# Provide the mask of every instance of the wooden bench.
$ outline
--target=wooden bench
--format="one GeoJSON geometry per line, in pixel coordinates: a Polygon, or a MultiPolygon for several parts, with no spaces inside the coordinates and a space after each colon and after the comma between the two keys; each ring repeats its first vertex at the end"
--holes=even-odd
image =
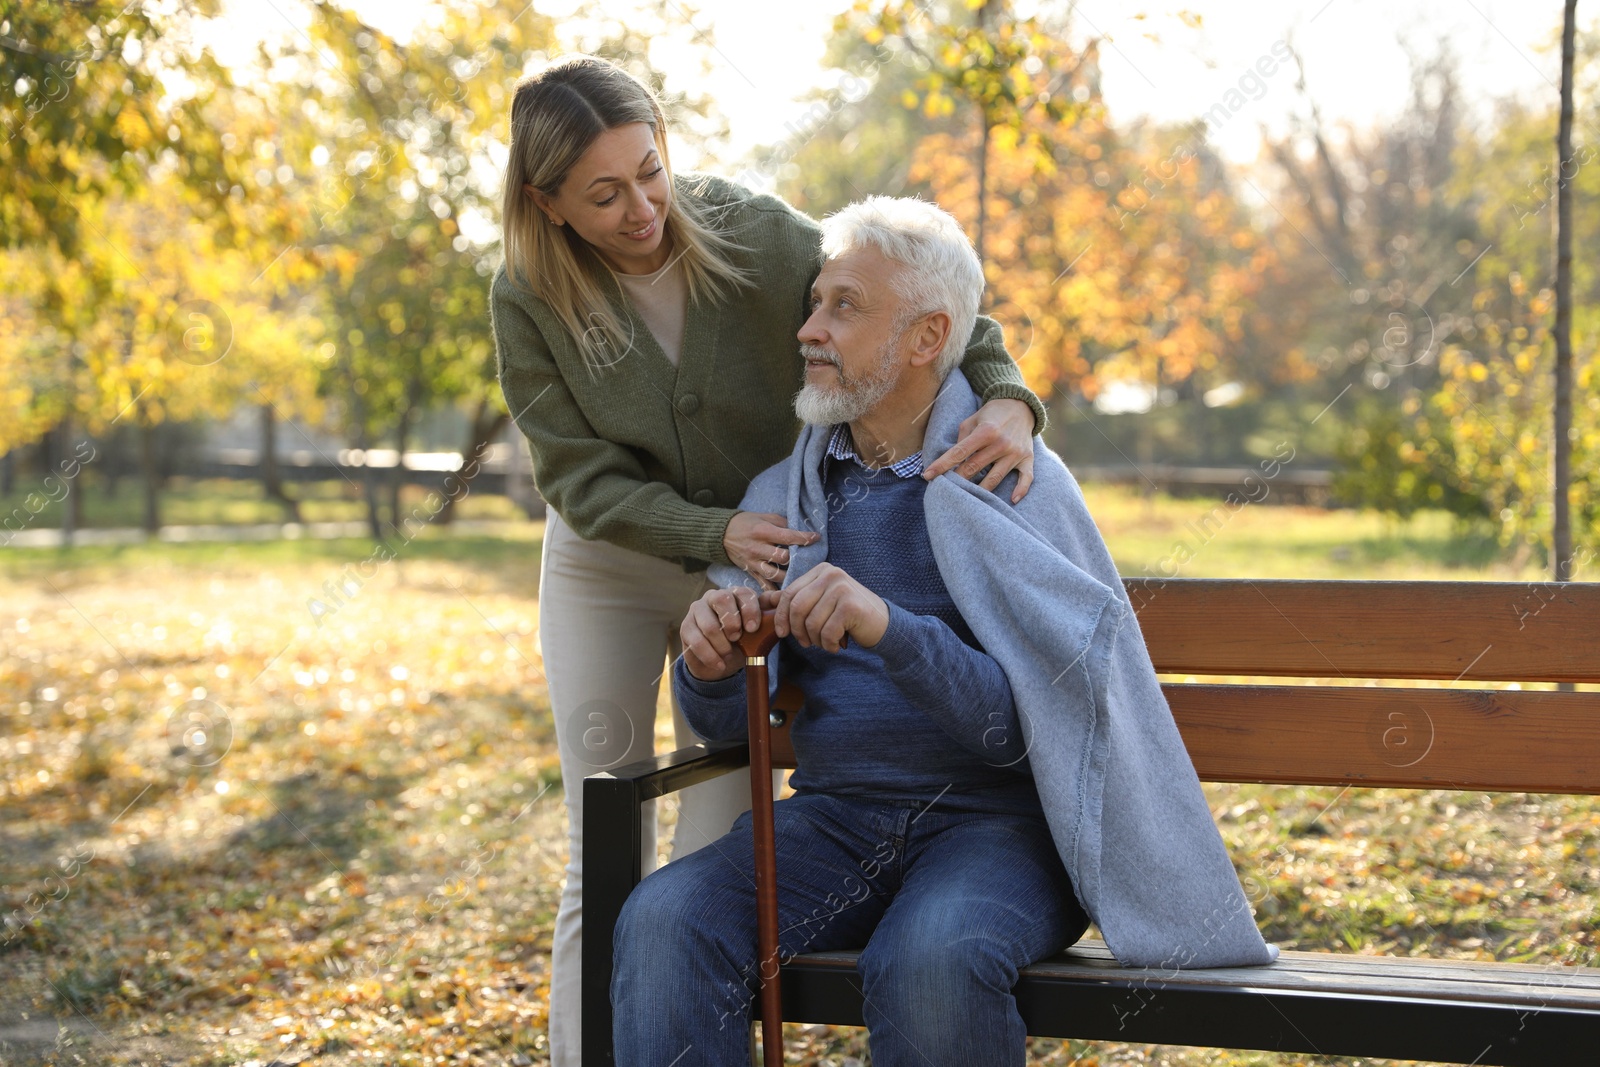
{"type": "MultiPolygon", "coordinates": [[[[1600,584],[1134,579],[1125,582],[1158,672],[1203,678],[1163,687],[1202,781],[1600,795],[1600,693],[1418,686],[1426,681],[1600,682],[1600,584]],[[1203,677],[1315,679],[1309,684],[1216,684],[1203,677]],[[1407,685],[1363,685],[1371,679],[1406,680],[1407,685]]],[[[1530,1067],[1600,1063],[1600,969],[1434,960],[1290,951],[1269,967],[1161,972],[1121,969],[1099,942],[1087,941],[1024,970],[1015,991],[1030,1035],[1530,1067]]],[[[585,779],[583,1020],[585,1065],[612,1064],[610,988],[612,929],[626,898],[640,879],[640,803],[748,765],[747,747],[743,743],[696,746],[585,779]]],[[[792,1022],[863,1025],[855,952],[800,955],[781,969],[784,1019],[792,1022]]],[[[777,706],[795,710],[798,693],[783,691],[777,706]]],[[[785,737],[774,749],[792,767],[785,737]]]]}

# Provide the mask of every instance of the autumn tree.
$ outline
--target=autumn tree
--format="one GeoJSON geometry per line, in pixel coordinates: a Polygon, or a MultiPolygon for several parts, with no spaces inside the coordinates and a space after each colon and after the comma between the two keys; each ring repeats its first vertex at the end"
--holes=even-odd
{"type": "Polygon", "coordinates": [[[856,34],[869,47],[892,41],[911,55],[917,72],[900,94],[903,105],[933,119],[959,117],[971,130],[970,156],[975,186],[972,202],[973,241],[980,258],[985,257],[991,211],[989,169],[994,157],[1027,158],[1039,166],[1049,166],[1047,148],[1037,135],[1038,124],[1027,120],[1038,117],[1048,124],[1071,123],[1089,108],[1091,77],[1097,77],[1097,40],[1075,49],[1066,43],[1071,26],[1035,15],[1019,19],[1008,0],[963,0],[938,13],[924,0],[862,0],[836,22],[836,30],[856,34]]]}
{"type": "Polygon", "coordinates": [[[179,0],[158,10],[117,0],[3,0],[0,4],[0,49],[6,76],[0,114],[7,135],[0,143],[0,168],[7,176],[7,195],[0,199],[0,247],[50,246],[72,255],[94,237],[75,210],[78,201],[140,186],[151,163],[195,127],[195,99],[174,100],[162,91],[158,72],[179,72],[201,84],[228,87],[228,73],[208,55],[186,47],[195,20],[217,16],[218,0],[179,0]]]}
{"type": "MultiPolygon", "coordinates": [[[[487,310],[488,287],[499,253],[498,215],[512,92],[521,73],[561,52],[554,21],[518,0],[456,0],[438,5],[409,39],[399,40],[328,0],[316,0],[309,44],[290,40],[277,57],[295,72],[282,83],[280,112],[289,116],[267,164],[289,167],[299,179],[280,194],[305,216],[304,231],[292,237],[289,255],[320,270],[327,336],[317,348],[322,394],[349,441],[360,450],[390,444],[402,458],[423,412],[448,406],[464,410],[468,429],[461,449],[469,473],[510,420],[496,377],[487,310]]],[[[705,98],[663,84],[644,62],[652,37],[688,27],[681,13],[625,20],[586,10],[597,30],[593,40],[577,42],[654,83],[682,136],[714,141],[727,131],[705,98]]],[[[383,506],[392,525],[400,524],[400,478],[393,479],[385,502],[369,466],[363,484],[372,535],[384,537],[383,506]]],[[[449,522],[460,492],[446,496],[432,521],[449,522]]]]}
{"type": "MultiPolygon", "coordinates": [[[[1311,112],[1297,139],[1268,145],[1284,179],[1280,200],[1286,221],[1275,237],[1294,272],[1267,290],[1272,303],[1306,309],[1301,343],[1339,393],[1361,387],[1329,417],[1343,425],[1341,491],[1348,498],[1405,516],[1423,507],[1442,508],[1464,518],[1487,517],[1522,559],[1550,547],[1558,491],[1554,470],[1556,256],[1554,223],[1561,190],[1581,200],[1600,194],[1593,148],[1575,148],[1563,162],[1549,149],[1558,137],[1557,107],[1502,102],[1485,132],[1472,131],[1461,120],[1457,69],[1448,52],[1414,61],[1412,104],[1396,121],[1336,143],[1311,112]]],[[[1600,332],[1600,277],[1589,259],[1571,259],[1573,363],[1569,468],[1576,558],[1593,553],[1600,512],[1600,404],[1593,349],[1600,332]]],[[[1577,213],[1572,230],[1575,247],[1592,247],[1600,237],[1596,221],[1577,213]]],[[[1585,61],[1597,48],[1592,32],[1578,40],[1575,78],[1581,85],[1594,77],[1585,61]]]]}
{"type": "Polygon", "coordinates": [[[1274,221],[1271,238],[1282,267],[1269,278],[1261,300],[1266,307],[1290,310],[1282,332],[1316,371],[1318,388],[1306,394],[1305,413],[1335,435],[1335,452],[1344,467],[1335,484],[1341,498],[1404,516],[1422,508],[1443,508],[1465,519],[1484,513],[1483,498],[1471,478],[1463,478],[1447,415],[1431,407],[1443,384],[1452,348],[1475,331],[1473,263],[1487,249],[1473,197],[1460,191],[1483,177],[1465,142],[1459,64],[1446,46],[1428,55],[1412,53],[1408,105],[1396,118],[1369,130],[1336,135],[1327,125],[1295,52],[1293,71],[1300,103],[1286,137],[1263,136],[1264,155],[1273,167],[1263,187],[1274,221]]]}
{"type": "MultiPolygon", "coordinates": [[[[830,138],[817,137],[805,146],[804,171],[789,187],[809,197],[817,162],[836,144],[841,155],[865,122],[883,122],[905,142],[906,171],[901,191],[928,195],[958,216],[981,248],[988,282],[987,307],[1011,329],[1012,347],[1030,383],[1045,393],[1058,386],[1092,395],[1105,375],[1158,385],[1233,373],[1231,361],[1249,346],[1251,298],[1270,257],[1199,129],[1115,129],[1099,97],[1098,38],[1074,44],[1071,23],[1039,17],[1020,18],[1004,3],[956,4],[947,19],[934,19],[925,6],[909,3],[862,4],[838,21],[852,47],[836,46],[835,57],[872,71],[877,80],[861,104],[844,108],[830,138]],[[890,109],[910,119],[898,127],[890,109]]],[[[857,147],[833,167],[848,167],[864,154],[857,147]]]]}
{"type": "MultiPolygon", "coordinates": [[[[184,418],[227,414],[237,394],[214,387],[196,392],[177,369],[196,357],[184,344],[234,333],[229,310],[249,312],[238,324],[264,336],[293,318],[284,274],[262,278],[281,243],[273,243],[280,233],[251,179],[262,110],[250,107],[227,69],[193,43],[194,28],[221,11],[215,0],[186,0],[162,6],[48,0],[30,5],[0,4],[0,43],[14,96],[3,103],[11,134],[0,148],[9,188],[0,203],[4,243],[12,247],[3,284],[32,318],[26,341],[11,357],[27,363],[13,418],[0,432],[0,451],[47,433],[61,451],[77,432],[136,425],[146,477],[146,527],[160,523],[151,451],[154,426],[180,411],[184,418]],[[217,254],[217,270],[192,257],[217,254]]],[[[305,377],[282,362],[283,344],[273,343],[235,361],[255,360],[255,379],[270,384],[286,406],[290,393],[305,394],[305,377]]],[[[67,532],[74,527],[82,493],[71,494],[62,518],[67,532]]]]}
{"type": "MultiPolygon", "coordinates": [[[[391,443],[403,458],[420,415],[434,404],[465,403],[470,411],[465,456],[481,455],[508,419],[494,377],[492,340],[487,333],[487,291],[498,180],[491,149],[509,110],[511,87],[528,62],[554,46],[549,18],[509,2],[446,4],[409,41],[399,41],[333,3],[315,3],[309,44],[288,40],[275,60],[293,65],[297,74],[281,83],[281,113],[292,115],[273,144],[266,167],[287,167],[297,178],[278,191],[300,220],[287,254],[316,272],[326,336],[316,348],[322,393],[356,449],[391,443]]],[[[384,502],[369,465],[363,484],[372,536],[385,536],[379,510],[386,502],[391,523],[399,523],[399,478],[384,502]]]]}

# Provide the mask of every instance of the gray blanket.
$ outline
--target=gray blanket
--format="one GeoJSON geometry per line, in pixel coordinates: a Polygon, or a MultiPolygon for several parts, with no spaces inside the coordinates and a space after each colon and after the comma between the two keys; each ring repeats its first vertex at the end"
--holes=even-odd
{"type": "MultiPolygon", "coordinates": [[[[928,484],[924,510],[935,559],[955,604],[986,651],[999,662],[1011,686],[1038,791],[1060,855],[1083,906],[1122,966],[1166,969],[1266,964],[1278,955],[1259,933],[1159,684],[1123,585],[1074,478],[1059,457],[1036,438],[1034,483],[1020,504],[1009,504],[1014,472],[992,493],[952,471],[928,484]]],[[[744,510],[786,514],[790,528],[820,532],[817,544],[793,549],[785,585],[826,559],[829,506],[820,476],[828,431],[807,426],[790,458],[756,476],[739,507],[744,510]]],[[[923,452],[935,458],[956,442],[958,425],[978,408],[979,400],[958,368],[951,372],[933,406],[923,452]]],[[[737,568],[717,564],[709,575],[720,586],[757,584],[737,568]]],[[[774,658],[773,685],[782,667],[774,658]]]]}

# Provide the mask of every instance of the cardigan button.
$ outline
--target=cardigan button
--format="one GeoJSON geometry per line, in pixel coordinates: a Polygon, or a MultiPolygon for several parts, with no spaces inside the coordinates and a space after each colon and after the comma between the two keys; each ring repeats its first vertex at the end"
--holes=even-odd
{"type": "Polygon", "coordinates": [[[691,416],[699,409],[699,401],[697,396],[692,393],[686,393],[679,397],[676,403],[677,408],[685,415],[691,416]]]}
{"type": "Polygon", "coordinates": [[[698,505],[703,506],[711,506],[714,502],[714,493],[708,489],[701,489],[693,494],[693,502],[698,505]]]}

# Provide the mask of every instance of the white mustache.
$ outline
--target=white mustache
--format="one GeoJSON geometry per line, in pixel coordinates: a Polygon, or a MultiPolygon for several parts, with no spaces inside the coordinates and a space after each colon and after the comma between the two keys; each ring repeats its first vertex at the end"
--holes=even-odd
{"type": "Polygon", "coordinates": [[[842,373],[843,369],[841,358],[835,353],[817,346],[804,345],[800,346],[800,353],[804,359],[827,361],[842,373]]]}

